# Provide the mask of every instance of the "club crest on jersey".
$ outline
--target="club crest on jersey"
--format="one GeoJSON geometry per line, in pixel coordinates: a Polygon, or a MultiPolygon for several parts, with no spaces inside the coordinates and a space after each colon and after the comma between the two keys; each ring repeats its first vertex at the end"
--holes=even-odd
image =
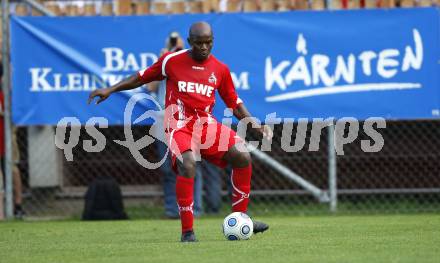
{"type": "Polygon", "coordinates": [[[213,71],[208,79],[208,82],[211,83],[216,84],[217,80],[216,76],[215,75],[213,71]]]}

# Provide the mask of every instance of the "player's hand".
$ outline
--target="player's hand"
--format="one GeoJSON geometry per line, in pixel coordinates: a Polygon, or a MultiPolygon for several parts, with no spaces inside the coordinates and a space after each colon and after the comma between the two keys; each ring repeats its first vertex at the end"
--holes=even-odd
{"type": "Polygon", "coordinates": [[[263,125],[259,130],[260,132],[266,140],[271,140],[273,136],[273,132],[270,126],[266,125],[263,125]]]}
{"type": "Polygon", "coordinates": [[[111,94],[111,90],[108,88],[106,89],[100,89],[94,90],[94,91],[90,93],[88,100],[88,104],[89,104],[93,101],[95,97],[99,97],[95,104],[98,104],[107,99],[111,94]]]}

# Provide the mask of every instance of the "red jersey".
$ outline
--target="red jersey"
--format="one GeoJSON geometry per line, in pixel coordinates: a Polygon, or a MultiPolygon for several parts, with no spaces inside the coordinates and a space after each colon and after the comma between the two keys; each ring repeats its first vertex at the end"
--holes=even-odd
{"type": "Polygon", "coordinates": [[[158,61],[150,67],[138,73],[140,79],[145,83],[162,80],[166,79],[166,92],[165,105],[167,108],[171,105],[177,105],[177,109],[172,112],[178,112],[177,118],[180,120],[191,118],[210,117],[215,103],[215,91],[217,90],[228,108],[235,109],[238,104],[242,103],[241,99],[237,96],[231,76],[230,71],[226,65],[218,60],[211,54],[207,59],[202,62],[198,62],[191,57],[188,50],[182,50],[172,53],[167,53],[160,57],[158,61]]]}

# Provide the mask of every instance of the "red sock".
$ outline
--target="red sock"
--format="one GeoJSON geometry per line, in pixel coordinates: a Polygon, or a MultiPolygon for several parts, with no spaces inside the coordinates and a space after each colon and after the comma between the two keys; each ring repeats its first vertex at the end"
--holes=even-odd
{"type": "Polygon", "coordinates": [[[232,212],[242,212],[246,213],[249,200],[250,187],[252,171],[252,165],[250,164],[249,166],[242,168],[233,168],[231,179],[232,184],[233,188],[232,197],[232,212]]]}
{"type": "Polygon", "coordinates": [[[194,182],[194,178],[188,178],[178,175],[176,181],[176,194],[179,211],[181,222],[182,229],[182,233],[193,230],[193,196],[194,182]]]}

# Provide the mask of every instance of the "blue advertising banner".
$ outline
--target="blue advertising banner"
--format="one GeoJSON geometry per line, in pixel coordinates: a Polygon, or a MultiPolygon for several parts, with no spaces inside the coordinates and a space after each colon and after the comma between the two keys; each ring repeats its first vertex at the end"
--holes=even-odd
{"type": "MultiPolygon", "coordinates": [[[[11,17],[11,56],[13,79],[12,104],[13,122],[18,125],[56,124],[62,117],[76,117],[83,123],[93,116],[107,118],[110,125],[124,123],[124,109],[128,100],[134,93],[146,91],[142,89],[115,94],[98,107],[86,104],[89,93],[95,89],[105,87],[155,62],[168,34],[173,31],[177,31],[186,38],[189,26],[194,22],[202,20],[209,22],[213,27],[215,39],[213,54],[229,66],[239,95],[253,115],[264,121],[267,114],[274,112],[281,118],[300,118],[353,117],[361,119],[372,117],[383,117],[389,119],[405,119],[438,118],[440,114],[440,22],[439,9],[434,8],[314,12],[256,13],[158,16],[110,17],[11,17]]],[[[152,107],[150,102],[135,106],[135,116],[152,107]]],[[[221,118],[223,111],[222,103],[218,102],[215,109],[217,116],[221,118]]]]}

